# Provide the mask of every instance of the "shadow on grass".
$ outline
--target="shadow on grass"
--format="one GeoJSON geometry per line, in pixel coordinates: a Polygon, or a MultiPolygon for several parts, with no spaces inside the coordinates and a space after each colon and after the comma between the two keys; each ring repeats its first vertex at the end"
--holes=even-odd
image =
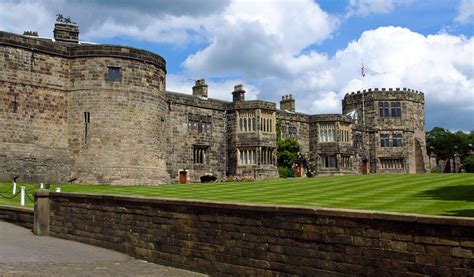
{"type": "MultiPolygon", "coordinates": [[[[451,186],[441,187],[419,192],[417,196],[425,198],[429,198],[439,200],[463,201],[474,202],[474,185],[459,185],[457,186],[451,186]]],[[[471,214],[473,211],[471,209],[471,214]]]]}
{"type": "Polygon", "coordinates": [[[454,210],[448,211],[444,214],[443,215],[453,216],[468,217],[474,217],[474,209],[462,209],[460,210],[454,210]]]}

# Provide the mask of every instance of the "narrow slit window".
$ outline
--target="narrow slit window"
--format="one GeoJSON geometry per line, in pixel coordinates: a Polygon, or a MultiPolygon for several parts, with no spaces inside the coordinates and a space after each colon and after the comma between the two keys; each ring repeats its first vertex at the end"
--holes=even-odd
{"type": "Polygon", "coordinates": [[[87,144],[88,140],[88,126],[90,122],[90,112],[85,112],[83,113],[84,129],[84,144],[87,144]]]}

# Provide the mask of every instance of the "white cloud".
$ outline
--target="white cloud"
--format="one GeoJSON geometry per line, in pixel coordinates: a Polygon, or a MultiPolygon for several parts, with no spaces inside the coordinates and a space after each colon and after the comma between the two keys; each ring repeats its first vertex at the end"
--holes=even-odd
{"type": "Polygon", "coordinates": [[[350,0],[348,7],[348,12],[346,18],[354,15],[361,16],[367,16],[371,14],[378,14],[389,13],[393,11],[396,6],[410,4],[413,0],[350,0]]]}
{"type": "Polygon", "coordinates": [[[460,0],[458,10],[458,14],[454,20],[455,21],[462,24],[472,23],[472,21],[474,17],[474,1],[470,0],[460,0]]]}
{"type": "Polygon", "coordinates": [[[338,24],[337,20],[321,10],[317,4],[310,0],[300,0],[296,1],[261,1],[257,2],[241,1],[234,1],[226,10],[223,16],[218,18],[206,27],[210,34],[210,46],[188,57],[184,63],[184,67],[191,72],[199,72],[223,76],[241,74],[247,78],[261,78],[268,74],[284,75],[289,73],[284,61],[288,61],[298,54],[305,48],[321,42],[329,37],[338,24]]]}
{"type": "MultiPolygon", "coordinates": [[[[251,84],[249,84],[244,81],[240,79],[228,79],[223,81],[219,81],[205,80],[208,85],[208,97],[211,98],[219,99],[228,101],[232,101],[232,93],[235,85],[242,84],[246,92],[245,97],[246,100],[253,100],[257,99],[260,92],[258,88],[251,84]]],[[[192,88],[196,79],[189,78],[183,75],[167,74],[167,90],[170,91],[183,93],[188,94],[192,94],[192,88]]]]}

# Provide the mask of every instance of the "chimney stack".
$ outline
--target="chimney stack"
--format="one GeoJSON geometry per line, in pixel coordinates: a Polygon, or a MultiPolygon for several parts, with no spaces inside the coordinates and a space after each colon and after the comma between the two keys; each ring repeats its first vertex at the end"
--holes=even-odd
{"type": "Polygon", "coordinates": [[[192,87],[193,95],[193,96],[197,96],[207,98],[208,96],[208,86],[205,82],[205,79],[200,79],[195,81],[195,85],[192,87]]]}
{"type": "Polygon", "coordinates": [[[290,94],[288,95],[286,95],[282,96],[282,100],[280,102],[280,110],[286,110],[291,112],[295,112],[295,101],[292,95],[290,94]]]}
{"type": "Polygon", "coordinates": [[[245,91],[242,84],[239,84],[234,86],[234,91],[232,92],[233,98],[233,102],[241,102],[245,101],[245,91]]]}
{"type": "Polygon", "coordinates": [[[73,23],[69,17],[63,17],[63,15],[58,13],[57,17],[54,30],[54,37],[55,41],[69,43],[78,43],[79,41],[79,29],[78,25],[74,22],[73,23]]]}

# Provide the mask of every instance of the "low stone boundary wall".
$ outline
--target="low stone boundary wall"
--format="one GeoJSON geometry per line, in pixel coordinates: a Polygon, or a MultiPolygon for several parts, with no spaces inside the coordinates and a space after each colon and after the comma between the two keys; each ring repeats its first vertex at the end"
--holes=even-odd
{"type": "Polygon", "coordinates": [[[31,229],[33,228],[34,216],[33,209],[24,208],[7,206],[0,205],[0,220],[8,222],[27,228],[31,229]]]}
{"type": "Polygon", "coordinates": [[[62,193],[50,193],[50,235],[57,237],[74,240],[116,250],[151,262],[217,275],[250,275],[267,276],[278,274],[317,276],[337,275],[408,276],[436,275],[447,276],[474,276],[474,219],[464,218],[435,217],[341,210],[293,207],[246,205],[215,203],[62,193]]]}

